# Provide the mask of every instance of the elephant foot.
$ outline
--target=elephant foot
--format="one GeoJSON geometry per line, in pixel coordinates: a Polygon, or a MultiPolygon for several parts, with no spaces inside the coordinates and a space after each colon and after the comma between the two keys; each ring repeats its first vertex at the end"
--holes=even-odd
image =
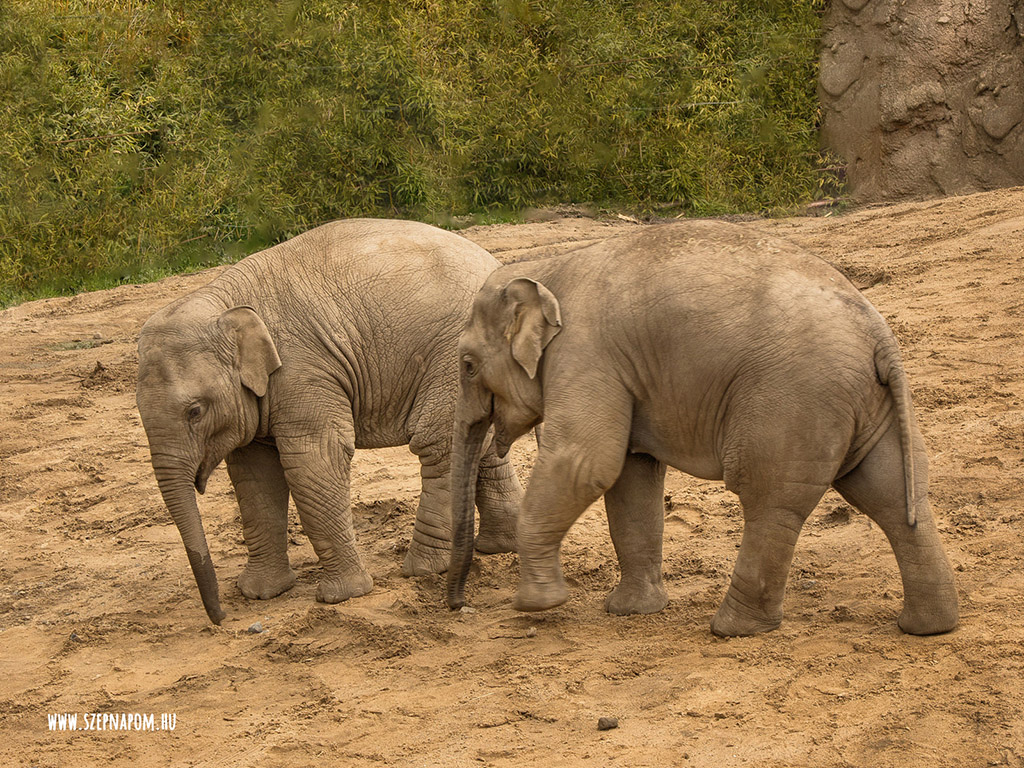
{"type": "Polygon", "coordinates": [[[514,532],[496,532],[481,530],[480,534],[476,537],[474,546],[475,550],[481,553],[486,554],[504,553],[516,551],[516,538],[514,532]]]}
{"type": "Polygon", "coordinates": [[[259,599],[264,600],[273,598],[292,588],[296,581],[296,575],[288,565],[275,569],[258,568],[251,565],[246,566],[237,579],[238,587],[244,596],[250,599],[259,599]]]}
{"type": "Polygon", "coordinates": [[[569,595],[568,588],[560,577],[557,582],[542,584],[521,581],[516,595],[513,601],[513,608],[518,611],[531,612],[546,610],[562,604],[568,600],[569,595]]]}
{"type": "Polygon", "coordinates": [[[667,593],[660,581],[656,583],[634,582],[620,582],[605,600],[605,610],[614,615],[646,614],[655,613],[665,608],[668,603],[667,593]]]}
{"type": "Polygon", "coordinates": [[[316,594],[316,601],[331,604],[339,603],[354,597],[361,596],[370,592],[373,586],[373,581],[370,575],[364,571],[360,570],[338,577],[324,577],[319,583],[316,594]]]}
{"type": "Polygon", "coordinates": [[[477,502],[480,515],[479,531],[475,541],[475,550],[485,554],[516,552],[516,535],[519,513],[519,493],[515,502],[489,501],[478,498],[477,502]]]}
{"type": "Polygon", "coordinates": [[[506,463],[502,467],[491,470],[491,475],[486,477],[482,476],[477,486],[476,505],[479,512],[479,529],[475,545],[477,551],[486,554],[516,551],[516,534],[520,513],[523,490],[511,466],[506,463]]]}
{"type": "Polygon", "coordinates": [[[403,576],[408,577],[442,573],[448,570],[451,554],[450,548],[432,548],[419,544],[414,540],[406,554],[401,571],[403,576]]]}
{"type": "Polygon", "coordinates": [[[912,605],[905,603],[903,610],[898,620],[898,626],[904,633],[916,635],[930,635],[946,633],[954,629],[958,622],[958,611],[955,591],[951,587],[952,597],[944,600],[917,601],[912,605]]]}
{"type": "Polygon", "coordinates": [[[781,613],[777,616],[771,616],[763,612],[753,611],[739,605],[733,600],[728,595],[711,621],[711,631],[718,637],[729,637],[748,636],[771,631],[777,629],[781,623],[781,613]]]}

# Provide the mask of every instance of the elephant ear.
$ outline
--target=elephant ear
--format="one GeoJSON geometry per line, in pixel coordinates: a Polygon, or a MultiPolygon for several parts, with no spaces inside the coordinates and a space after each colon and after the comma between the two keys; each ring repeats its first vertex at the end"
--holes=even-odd
{"type": "Polygon", "coordinates": [[[545,348],[562,327],[559,304],[556,298],[543,284],[528,278],[515,278],[504,287],[502,294],[511,307],[512,317],[505,335],[511,343],[512,356],[526,372],[531,379],[535,378],[540,359],[545,348]]]}
{"type": "Polygon", "coordinates": [[[217,321],[219,327],[229,338],[233,336],[235,355],[234,365],[239,374],[242,384],[261,398],[267,392],[269,376],[282,365],[273,341],[266,326],[260,317],[251,307],[239,306],[230,309],[221,314],[217,321]]]}

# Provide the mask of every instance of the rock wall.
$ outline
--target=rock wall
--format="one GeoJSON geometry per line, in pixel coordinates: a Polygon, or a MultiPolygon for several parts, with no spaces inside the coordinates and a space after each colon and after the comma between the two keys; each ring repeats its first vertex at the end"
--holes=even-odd
{"type": "Polygon", "coordinates": [[[1024,184],[1024,0],[832,0],[825,13],[819,83],[823,114],[822,133],[824,144],[847,163],[847,177],[852,194],[860,201],[951,195],[1024,184]]]}

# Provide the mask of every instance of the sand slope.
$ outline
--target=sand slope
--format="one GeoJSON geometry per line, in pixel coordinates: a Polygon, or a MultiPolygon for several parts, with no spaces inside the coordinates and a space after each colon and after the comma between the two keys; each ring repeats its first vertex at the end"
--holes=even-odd
{"type": "MultiPolygon", "coordinates": [[[[707,625],[727,585],[742,525],[738,502],[720,486],[669,471],[664,571],[672,604],[654,617],[615,618],[600,607],[618,574],[600,503],[571,530],[562,553],[573,596],[567,605],[542,615],[519,615],[509,608],[518,569],[511,554],[477,559],[469,592],[474,613],[450,614],[443,605],[440,577],[403,580],[398,571],[411,535],[419,466],[405,448],[357,453],[353,492],[359,539],[377,584],[372,594],[336,607],[314,604],[317,561],[293,514],[291,558],[300,582],[285,596],[261,603],[243,599],[233,581],[245,563],[240,525],[225,471],[219,468],[200,502],[228,616],[222,628],[209,627],[177,533],[161,505],[134,401],[135,341],[140,324],[154,309],[211,279],[209,273],[24,305],[0,313],[0,765],[374,766],[886,766],[1024,765],[1024,546],[1024,187],[960,198],[858,210],[841,216],[744,223],[798,241],[847,272],[888,319],[901,342],[931,460],[932,500],[962,592],[962,627],[942,638],[905,637],[895,625],[902,594],[894,559],[881,532],[830,492],[804,530],[790,577],[784,626],[767,636],[729,640],[712,638],[707,625]],[[155,713],[175,713],[176,730],[159,732],[50,732],[47,712],[155,713]],[[597,731],[600,716],[619,717],[619,729],[597,731]],[[257,620],[266,632],[245,632],[257,620]]],[[[637,224],[563,218],[530,224],[476,228],[465,233],[505,261],[558,252],[637,224]]],[[[513,455],[526,478],[534,450],[526,439],[513,455]]]]}

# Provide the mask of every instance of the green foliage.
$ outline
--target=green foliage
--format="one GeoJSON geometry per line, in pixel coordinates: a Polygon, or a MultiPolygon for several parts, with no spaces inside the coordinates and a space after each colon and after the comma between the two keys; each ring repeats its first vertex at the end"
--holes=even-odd
{"type": "Polygon", "coordinates": [[[202,0],[6,0],[0,6],[0,305],[36,295],[89,289],[230,260],[334,218],[364,215],[414,217],[445,224],[454,216],[562,202],[586,202],[643,212],[668,204],[693,215],[785,209],[816,194],[816,45],[822,1],[706,0],[380,0],[369,2],[202,0]]]}

